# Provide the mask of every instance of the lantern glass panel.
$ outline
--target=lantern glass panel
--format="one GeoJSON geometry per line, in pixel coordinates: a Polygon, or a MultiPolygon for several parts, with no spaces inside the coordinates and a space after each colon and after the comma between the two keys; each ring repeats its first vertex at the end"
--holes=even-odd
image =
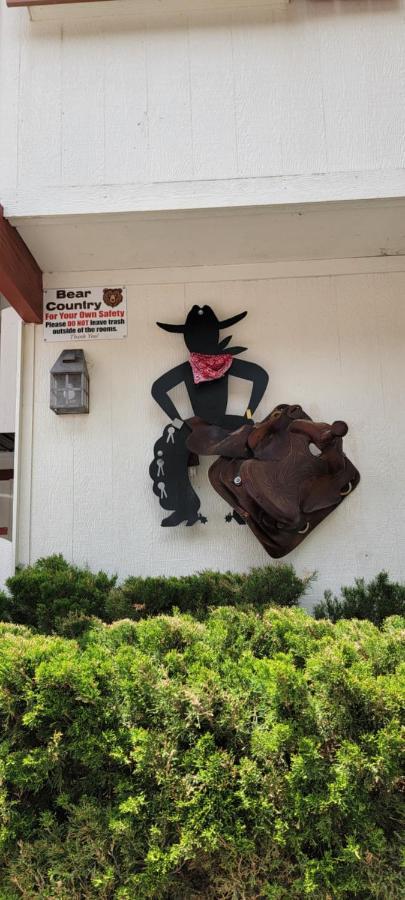
{"type": "Polygon", "coordinates": [[[83,351],[64,351],[56,362],[51,371],[50,397],[51,407],[57,414],[72,413],[87,413],[89,409],[89,380],[83,351]]]}
{"type": "Polygon", "coordinates": [[[64,406],[77,407],[82,405],[82,374],[67,374],[65,377],[65,384],[63,389],[64,399],[64,406]]]}
{"type": "Polygon", "coordinates": [[[53,375],[51,375],[51,406],[53,406],[56,404],[56,400],[57,384],[56,377],[53,375]]]}

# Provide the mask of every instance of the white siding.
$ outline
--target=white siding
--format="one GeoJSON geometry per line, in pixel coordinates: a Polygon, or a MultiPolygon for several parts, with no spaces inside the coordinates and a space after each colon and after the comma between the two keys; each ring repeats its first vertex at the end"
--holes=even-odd
{"type": "Polygon", "coordinates": [[[24,22],[23,15],[9,16],[5,4],[1,3],[0,8],[0,153],[0,197],[4,197],[6,192],[11,197],[16,190],[18,175],[17,153],[18,139],[18,125],[19,113],[18,96],[20,72],[21,36],[24,22]]]}
{"type": "MultiPolygon", "coordinates": [[[[12,308],[2,308],[1,313],[0,358],[0,432],[16,432],[15,454],[2,453],[1,465],[2,469],[17,467],[19,456],[19,437],[18,432],[19,422],[20,384],[21,339],[21,320],[12,308]]],[[[11,540],[0,536],[0,590],[4,585],[5,580],[14,572],[15,564],[16,540],[16,529],[18,494],[15,479],[13,485],[13,497],[11,508],[7,509],[6,516],[4,507],[8,506],[2,498],[2,525],[8,524],[11,540]]],[[[0,491],[5,494],[11,492],[11,482],[2,482],[0,491]]]]}
{"type": "MultiPolygon", "coordinates": [[[[393,577],[405,577],[405,550],[403,389],[405,370],[403,347],[405,272],[327,276],[289,277],[234,280],[224,267],[204,283],[181,281],[177,271],[177,283],[140,284],[135,273],[105,273],[104,283],[127,281],[129,297],[129,335],[127,340],[84,344],[91,379],[91,410],[89,416],[57,417],[49,410],[49,371],[63,344],[43,344],[41,327],[25,327],[26,366],[32,364],[31,336],[35,330],[35,375],[25,383],[21,472],[25,473],[21,488],[19,561],[26,562],[57,551],[78,562],[126,574],[186,573],[207,567],[241,570],[270,561],[247,528],[223,522],[228,508],[207,484],[208,461],[203,460],[195,482],[209,524],[162,530],[160,523],[163,513],[154,497],[148,472],[154,444],[165,424],[165,417],[150,396],[151,383],[160,373],[185,358],[186,352],[180,336],[166,334],[156,327],[155,320],[180,321],[193,303],[209,302],[222,317],[246,308],[249,316],[234,331],[234,339],[248,346],[246,357],[263,364],[270,371],[270,384],[257,418],[280,402],[300,402],[310,415],[319,420],[347,419],[350,428],[345,447],[363,476],[358,490],[288,558],[300,572],[319,571],[314,598],[326,587],[336,588],[358,575],[369,577],[385,567],[393,577]],[[29,491],[32,430],[32,487],[29,491]],[[34,397],[33,421],[30,398],[34,397]]],[[[234,380],[230,407],[236,411],[246,408],[246,386],[234,380]]],[[[63,275],[63,282],[78,286],[78,276],[63,275]]],[[[80,283],[92,282],[92,276],[80,273],[80,283]]],[[[57,286],[58,276],[48,278],[48,285],[57,286]]],[[[180,406],[186,416],[188,411],[184,396],[180,406]]]]}
{"type": "Polygon", "coordinates": [[[14,550],[14,544],[5,538],[0,538],[0,589],[3,589],[6,581],[15,571],[14,550]]]}
{"type": "Polygon", "coordinates": [[[3,308],[1,312],[0,351],[0,432],[14,432],[16,423],[17,384],[19,343],[20,319],[16,312],[10,308],[3,308]]]}
{"type": "Polygon", "coordinates": [[[170,19],[90,18],[86,20],[30,22],[26,11],[9,10],[1,3],[0,105],[2,126],[0,144],[0,195],[13,212],[25,196],[38,206],[44,193],[56,213],[65,190],[83,191],[97,186],[108,189],[97,200],[108,198],[110,186],[179,183],[195,185],[202,181],[223,182],[218,199],[226,202],[226,185],[236,179],[304,177],[313,179],[316,194],[316,177],[341,173],[400,172],[404,164],[405,82],[405,0],[376,2],[324,3],[296,0],[283,12],[272,12],[248,3],[246,10],[175,16],[170,19]]]}
{"type": "MultiPolygon", "coordinates": [[[[60,283],[128,283],[131,327],[127,341],[86,346],[91,378],[91,414],[87,417],[56,417],[49,409],[49,370],[62,345],[44,345],[40,327],[24,328],[24,354],[18,562],[34,561],[38,556],[61,551],[70,559],[127,573],[183,573],[207,567],[242,569],[268,560],[248,530],[224,523],[225,506],[206,484],[207,463],[201,465],[196,482],[209,518],[207,527],[160,529],[161,513],[147,473],[153,447],[165,421],[150,396],[150,385],[159,373],[185,356],[180,340],[163,334],[154,325],[156,319],[179,320],[193,302],[206,301],[225,314],[247,307],[250,315],[237,331],[252,357],[270,369],[271,381],[260,415],[280,401],[300,402],[315,419],[347,418],[351,429],[346,445],[363,477],[357,492],[290,558],[300,571],[320,570],[316,593],[386,567],[394,577],[405,577],[405,529],[403,463],[405,447],[402,394],[405,271],[358,274],[325,275],[325,266],[290,262],[290,277],[265,278],[260,263],[323,256],[370,256],[403,253],[403,230],[396,217],[383,234],[371,207],[366,235],[351,210],[352,229],[346,232],[337,211],[333,228],[314,245],[303,216],[273,238],[261,220],[237,231],[226,213],[222,231],[200,237],[199,226],[186,218],[168,238],[167,222],[150,230],[147,221],[122,226],[119,236],[106,220],[97,233],[74,219],[66,221],[67,245],[49,241],[34,216],[223,207],[405,196],[405,0],[387,0],[320,3],[296,0],[283,12],[268,12],[262,0],[224,11],[210,0],[210,12],[139,18],[100,16],[72,20],[60,7],[60,18],[30,21],[26,10],[10,10],[0,1],[0,199],[48,270],[65,272],[60,283]],[[150,268],[148,285],[144,273],[73,274],[72,268],[98,268],[103,267],[150,268]],[[199,283],[192,269],[169,271],[181,265],[211,267],[199,283]],[[234,273],[239,263],[250,266],[245,281],[234,273]]],[[[234,409],[245,407],[243,387],[235,384],[234,409]]]]}

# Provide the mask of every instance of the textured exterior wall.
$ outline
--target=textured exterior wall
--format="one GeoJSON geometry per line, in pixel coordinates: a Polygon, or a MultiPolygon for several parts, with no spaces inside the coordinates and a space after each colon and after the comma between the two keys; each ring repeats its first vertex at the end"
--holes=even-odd
{"type": "MultiPolygon", "coordinates": [[[[16,424],[19,420],[20,390],[21,332],[22,328],[20,319],[13,309],[5,307],[1,310],[0,361],[0,432],[15,432],[16,424]]],[[[0,587],[4,585],[5,580],[14,572],[15,564],[16,538],[16,523],[18,492],[14,480],[12,519],[12,540],[0,536],[0,587]]],[[[17,433],[15,454],[2,453],[2,468],[11,468],[18,463],[19,441],[17,433]]],[[[9,490],[9,483],[3,483],[5,492],[9,490]]]]}
{"type": "Polygon", "coordinates": [[[405,37],[404,0],[382,0],[378,2],[320,3],[309,0],[296,0],[282,13],[271,12],[247,2],[246,9],[195,16],[179,15],[170,20],[95,19],[31,22],[26,11],[7,10],[2,0],[0,50],[0,196],[11,214],[17,214],[16,198],[31,197],[36,206],[46,196],[50,211],[58,213],[61,196],[68,189],[107,185],[107,197],[119,185],[210,181],[333,173],[399,170],[404,165],[405,37]]]}
{"type": "Polygon", "coordinates": [[[0,432],[14,432],[16,420],[17,387],[18,365],[20,318],[12,308],[3,308],[1,312],[0,351],[0,432]]]}
{"type": "MultiPolygon", "coordinates": [[[[148,469],[154,443],[166,422],[163,414],[150,397],[150,385],[159,374],[186,357],[181,336],[165,334],[155,326],[155,320],[180,322],[192,303],[211,303],[221,318],[248,308],[248,318],[233,329],[234,339],[250,348],[244,356],[266,366],[270,373],[270,384],[259,412],[262,416],[279,402],[299,402],[315,419],[346,418],[351,429],[346,442],[347,451],[362,473],[360,488],[288,558],[301,572],[320,571],[314,597],[325,587],[337,588],[357,575],[369,576],[386,567],[393,576],[405,576],[405,550],[403,390],[405,367],[403,348],[405,272],[237,281],[226,280],[226,271],[218,269],[218,279],[206,283],[130,284],[127,276],[129,299],[129,337],[125,340],[85,344],[91,382],[91,415],[59,418],[49,410],[49,370],[64,344],[44,344],[40,326],[24,327],[24,375],[18,560],[25,563],[48,553],[63,552],[68,559],[126,574],[187,573],[205,568],[244,570],[269,560],[248,529],[223,522],[228,508],[206,483],[207,462],[201,465],[196,483],[209,524],[163,530],[160,526],[162,512],[152,492],[148,469]]],[[[246,409],[249,386],[234,381],[230,412],[246,409]]],[[[116,273],[105,273],[104,283],[123,282],[116,273]]],[[[184,396],[179,402],[185,416],[189,412],[184,396]]],[[[65,277],[72,286],[78,283],[72,275],[65,277]]]]}
{"type": "MultiPolygon", "coordinates": [[[[8,216],[33,216],[101,212],[315,201],[405,195],[403,126],[405,93],[405,0],[387,0],[319,3],[295,0],[284,13],[270,13],[247,0],[246,9],[160,19],[100,18],[30,21],[26,11],[7,10],[0,0],[0,198],[8,216]],[[293,180],[300,187],[289,195],[293,180]]],[[[185,357],[180,339],[163,334],[154,325],[155,319],[180,320],[193,302],[209,302],[224,316],[248,307],[250,317],[236,329],[250,356],[270,369],[271,381],[260,415],[281,401],[300,402],[315,419],[346,418],[352,429],[346,444],[363,477],[356,493],[291,558],[300,571],[320,570],[318,587],[336,587],[358,574],[372,575],[384,566],[394,575],[404,575],[404,484],[399,484],[404,448],[402,386],[405,271],[371,274],[317,275],[266,280],[254,267],[260,256],[252,252],[249,280],[226,279],[222,241],[219,235],[218,274],[199,284],[185,269],[183,278],[158,275],[146,286],[135,273],[89,274],[89,284],[128,283],[131,331],[127,340],[86,346],[91,378],[91,415],[58,418],[49,411],[49,369],[63,345],[44,345],[40,328],[24,328],[24,353],[18,561],[29,562],[44,554],[61,551],[70,559],[126,573],[188,572],[207,567],[242,569],[268,560],[248,530],[224,523],[225,506],[206,485],[206,463],[201,466],[196,482],[210,525],[172,530],[160,529],[161,510],[151,491],[148,469],[154,443],[165,422],[150,396],[150,385],[159,373],[185,357]]],[[[246,408],[247,390],[234,384],[233,410],[246,408]]],[[[377,253],[403,246],[391,229],[377,253]]],[[[59,283],[75,286],[87,277],[69,273],[59,283]]],[[[128,250],[128,269],[137,266],[135,240],[128,250]]],[[[367,255],[369,251],[338,252],[338,236],[334,256],[367,255]]],[[[167,266],[164,235],[160,260],[147,265],[167,266]]]]}

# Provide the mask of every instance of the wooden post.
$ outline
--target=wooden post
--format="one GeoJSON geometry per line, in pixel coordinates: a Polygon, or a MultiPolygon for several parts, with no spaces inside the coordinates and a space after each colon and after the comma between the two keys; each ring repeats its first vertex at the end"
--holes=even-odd
{"type": "Polygon", "coordinates": [[[0,204],[0,291],[9,303],[26,323],[42,323],[43,290],[42,285],[42,272],[33,256],[15,228],[4,217],[3,209],[0,204]]]}
{"type": "Polygon", "coordinates": [[[7,6],[12,7],[24,7],[44,5],[56,5],[72,3],[85,2],[95,2],[95,0],[6,0],[7,6]]]}

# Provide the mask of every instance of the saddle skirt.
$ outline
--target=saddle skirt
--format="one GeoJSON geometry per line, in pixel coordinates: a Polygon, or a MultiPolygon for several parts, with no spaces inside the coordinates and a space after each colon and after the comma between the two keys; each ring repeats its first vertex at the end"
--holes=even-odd
{"type": "Polygon", "coordinates": [[[343,452],[343,438],[348,430],[346,423],[336,420],[332,425],[312,421],[299,405],[280,404],[260,423],[255,424],[250,420],[238,430],[231,432],[195,417],[186,421],[191,433],[187,440],[188,449],[200,455],[218,455],[217,459],[209,469],[210,482],[218,493],[246,523],[271,557],[280,558],[293,550],[355,489],[360,479],[359,472],[343,452]]]}

